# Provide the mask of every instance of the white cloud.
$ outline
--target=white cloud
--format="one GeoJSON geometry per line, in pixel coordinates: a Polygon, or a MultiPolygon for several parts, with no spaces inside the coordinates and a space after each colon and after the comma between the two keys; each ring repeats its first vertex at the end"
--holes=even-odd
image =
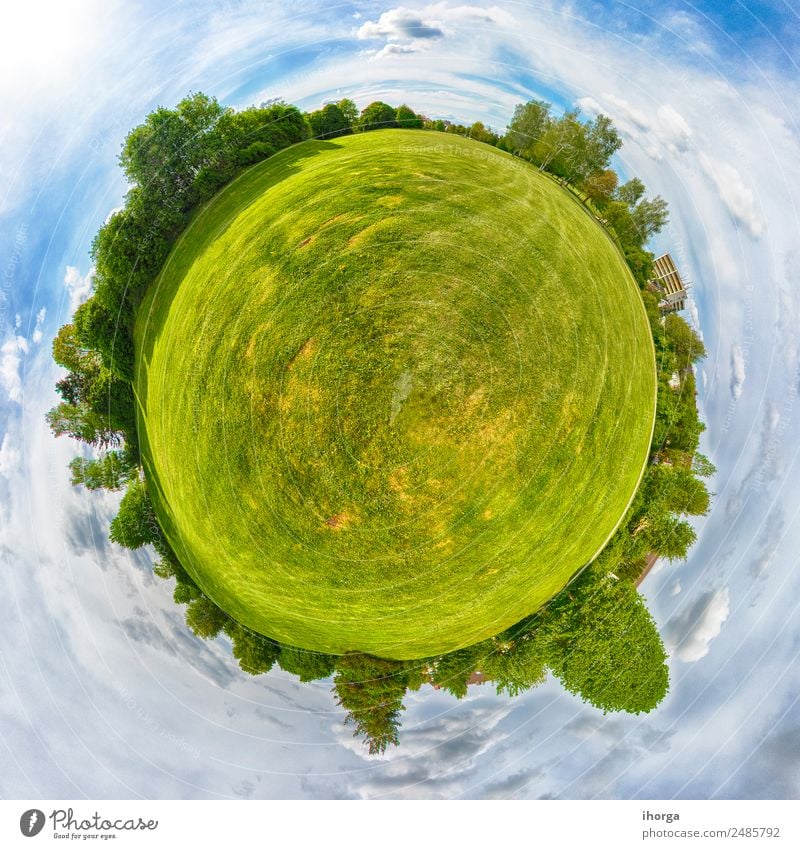
{"type": "Polygon", "coordinates": [[[623,138],[637,142],[650,158],[657,161],[661,158],[661,154],[649,135],[653,124],[647,114],[624,98],[605,91],[598,100],[590,96],[585,96],[576,100],[576,104],[585,112],[591,115],[604,114],[611,118],[623,138]]]}
{"type": "Polygon", "coordinates": [[[604,114],[609,116],[619,125],[627,125],[629,132],[641,131],[648,132],[653,124],[645,112],[629,103],[626,99],[607,92],[601,95],[599,100],[594,97],[586,96],[577,99],[576,103],[584,112],[594,115],[604,114]]]}
{"type": "Polygon", "coordinates": [[[70,296],[70,314],[74,313],[78,306],[88,298],[91,293],[94,274],[94,268],[90,269],[83,277],[75,266],[67,266],[64,278],[64,283],[70,296]]]}
{"type": "Polygon", "coordinates": [[[695,603],[668,623],[665,629],[665,643],[669,651],[682,661],[687,663],[698,661],[708,654],[711,643],[719,634],[730,613],[730,593],[728,587],[723,587],[714,592],[708,592],[699,597],[695,603]]]}
{"type": "Polygon", "coordinates": [[[2,443],[0,446],[0,475],[9,481],[19,468],[21,460],[21,454],[19,450],[12,440],[8,432],[6,432],[3,437],[2,443]]]}
{"type": "Polygon", "coordinates": [[[42,325],[43,325],[46,315],[46,307],[42,307],[37,313],[35,321],[35,326],[31,337],[34,344],[39,344],[43,337],[42,325]]]}
{"type": "Polygon", "coordinates": [[[21,402],[23,392],[20,371],[22,360],[22,354],[27,354],[29,349],[28,341],[22,336],[17,335],[7,339],[0,349],[0,384],[5,390],[9,399],[15,402],[21,402]]]}
{"type": "Polygon", "coordinates": [[[377,21],[367,21],[357,30],[358,39],[384,38],[390,41],[412,41],[430,39],[438,39],[444,36],[444,32],[439,21],[427,19],[420,13],[404,7],[399,7],[383,13],[377,21]]]}
{"type": "Polygon", "coordinates": [[[650,130],[651,126],[651,122],[647,115],[641,110],[634,106],[625,99],[606,92],[603,96],[603,100],[610,105],[614,115],[619,119],[627,120],[638,129],[644,131],[650,130]]]}
{"type": "Polygon", "coordinates": [[[725,162],[718,161],[701,151],[698,156],[698,160],[704,173],[708,176],[717,190],[721,199],[734,219],[745,227],[748,233],[755,239],[759,238],[764,232],[764,223],[756,208],[755,198],[753,192],[744,182],[738,170],[733,166],[725,162]]]}
{"type": "Polygon", "coordinates": [[[411,9],[402,6],[383,12],[376,21],[366,21],[355,31],[359,40],[382,40],[386,42],[381,49],[370,51],[375,59],[396,55],[415,53],[430,49],[431,45],[453,35],[459,28],[491,23],[509,24],[513,19],[510,14],[495,6],[484,8],[478,6],[466,5],[452,7],[446,3],[435,3],[419,9],[411,9]]]}
{"type": "Polygon", "coordinates": [[[736,401],[741,397],[743,385],[746,377],[745,363],[743,353],[741,348],[738,344],[734,344],[731,350],[730,361],[730,370],[731,374],[730,383],[730,389],[731,395],[736,401]]]}
{"type": "Polygon", "coordinates": [[[112,77],[109,45],[124,39],[128,12],[119,0],[76,0],[67,4],[54,0],[29,0],[24,3],[3,3],[3,39],[0,54],[0,111],[7,117],[0,138],[0,158],[7,184],[0,196],[0,213],[16,208],[30,185],[41,185],[52,172],[52,164],[73,139],[84,118],[76,122],[74,109],[79,103],[100,102],[114,87],[107,84],[112,77]],[[37,156],[37,150],[48,146],[51,156],[37,156]],[[95,69],[105,67],[104,79],[101,83],[95,69]],[[16,178],[23,171],[25,178],[16,178]]]}
{"type": "MultiPolygon", "coordinates": [[[[380,764],[380,770],[373,770],[368,778],[361,777],[350,787],[347,795],[363,798],[452,798],[459,795],[475,782],[483,758],[502,745],[510,734],[499,727],[517,706],[512,700],[487,698],[474,689],[458,706],[449,701],[449,711],[413,727],[406,727],[401,730],[399,747],[389,749],[379,757],[369,756],[363,742],[353,737],[350,727],[338,722],[333,729],[342,747],[372,765],[380,764]]],[[[434,693],[427,687],[417,695],[406,696],[409,704],[434,699],[434,693]]]]}
{"type": "Polygon", "coordinates": [[[662,23],[688,46],[705,56],[713,56],[715,52],[713,47],[707,38],[707,32],[700,18],[681,10],[682,11],[669,11],[662,23]]]}
{"type": "Polygon", "coordinates": [[[683,116],[668,103],[659,107],[657,114],[660,122],[659,127],[661,136],[674,151],[686,152],[691,147],[693,134],[691,129],[683,116]]]}

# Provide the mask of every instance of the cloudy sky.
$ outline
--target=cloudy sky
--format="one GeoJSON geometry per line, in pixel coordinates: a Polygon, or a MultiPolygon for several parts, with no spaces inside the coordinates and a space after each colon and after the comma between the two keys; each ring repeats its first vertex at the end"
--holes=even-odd
{"type": "Polygon", "coordinates": [[[800,368],[800,147],[798,69],[800,8],[796,0],[533,2],[341,2],[136,2],[30,0],[3,6],[0,58],[0,587],[0,797],[196,797],[795,798],[800,794],[800,605],[798,456],[800,368]],[[563,692],[555,681],[512,701],[480,686],[461,702],[427,688],[409,698],[398,750],[371,760],[343,723],[326,681],[304,686],[280,670],[253,680],[233,665],[226,642],[202,643],[187,631],[167,585],[151,576],[147,554],[123,552],[105,540],[116,499],[71,490],[65,468],[76,447],[50,436],[42,415],[54,402],[50,339],[90,289],[90,238],[126,190],[115,160],[125,133],[157,105],[169,105],[200,89],[235,107],[281,96],[307,109],[341,96],[407,103],[431,116],[504,127],[515,104],[534,97],[611,115],[626,140],[616,165],[668,199],[672,219],[654,247],[671,251],[693,286],[692,313],[710,352],[697,377],[707,427],[702,448],[717,465],[713,514],[697,524],[700,538],[687,563],[657,568],[642,586],[671,654],[671,692],[660,708],[648,716],[603,715],[563,692]]]}

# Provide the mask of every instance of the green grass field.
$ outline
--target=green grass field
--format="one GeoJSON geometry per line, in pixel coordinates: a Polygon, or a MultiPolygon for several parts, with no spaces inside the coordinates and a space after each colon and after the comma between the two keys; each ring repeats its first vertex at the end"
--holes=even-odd
{"type": "Polygon", "coordinates": [[[206,206],[180,240],[140,310],[136,330],[139,425],[148,480],[161,525],[186,569],[216,603],[245,625],[288,644],[339,654],[353,649],[397,659],[425,657],[474,643],[504,629],[539,608],[604,547],[636,490],[648,452],[655,408],[655,371],[651,335],[636,284],[606,233],[568,193],[528,164],[471,140],[430,132],[390,130],[298,145],[247,171],[206,206]]]}

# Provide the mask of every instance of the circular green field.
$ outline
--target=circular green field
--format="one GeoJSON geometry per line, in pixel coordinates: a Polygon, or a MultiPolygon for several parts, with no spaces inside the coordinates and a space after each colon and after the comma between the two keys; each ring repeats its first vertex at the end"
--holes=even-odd
{"type": "Polygon", "coordinates": [[[161,525],[184,566],[210,598],[241,623],[285,643],[335,654],[356,650],[397,659],[425,657],[474,643],[506,628],[543,605],[602,549],[633,498],[648,454],[655,408],[655,370],[651,335],[638,290],[624,262],[604,231],[568,192],[527,164],[479,143],[444,134],[395,130],[298,145],[249,170],[211,201],[183,236],[139,313],[136,331],[139,423],[148,480],[161,525]]]}

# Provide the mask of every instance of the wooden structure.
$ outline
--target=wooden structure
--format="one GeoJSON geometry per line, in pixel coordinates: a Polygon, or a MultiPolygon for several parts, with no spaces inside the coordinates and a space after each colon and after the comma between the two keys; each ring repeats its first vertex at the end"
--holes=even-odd
{"type": "Polygon", "coordinates": [[[683,310],[685,306],[685,301],[687,294],[687,289],[670,254],[666,253],[654,260],[654,275],[650,281],[650,287],[660,295],[659,308],[662,314],[683,310]]]}

